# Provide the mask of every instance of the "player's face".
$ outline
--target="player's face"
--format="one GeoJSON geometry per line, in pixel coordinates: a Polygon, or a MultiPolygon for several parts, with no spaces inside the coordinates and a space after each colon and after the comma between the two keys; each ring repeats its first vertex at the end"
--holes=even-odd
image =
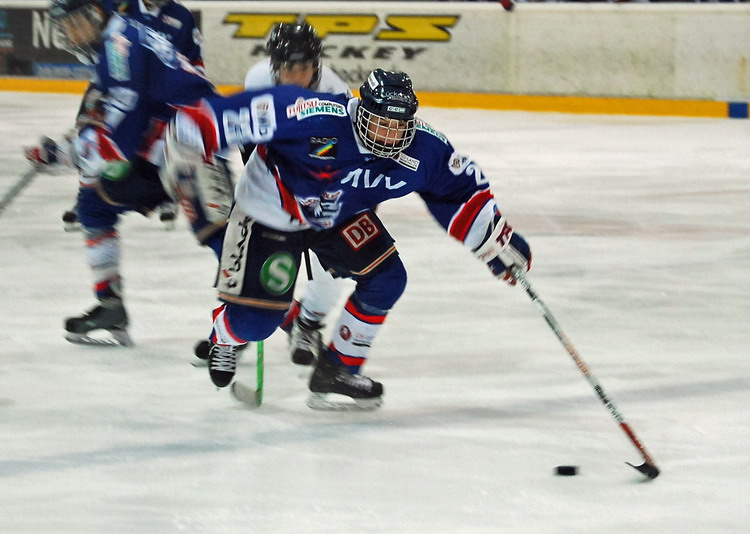
{"type": "Polygon", "coordinates": [[[279,83],[282,85],[295,85],[304,88],[309,88],[312,83],[315,73],[315,64],[312,62],[296,62],[294,63],[287,63],[280,66],[278,72],[279,83]]]}
{"type": "Polygon", "coordinates": [[[408,126],[407,121],[387,118],[373,115],[367,126],[367,135],[373,141],[378,144],[388,146],[393,146],[403,139],[408,126]]]}
{"type": "Polygon", "coordinates": [[[100,31],[90,19],[83,13],[74,13],[60,21],[59,27],[66,37],[72,47],[82,47],[94,42],[99,37],[100,31]]]}

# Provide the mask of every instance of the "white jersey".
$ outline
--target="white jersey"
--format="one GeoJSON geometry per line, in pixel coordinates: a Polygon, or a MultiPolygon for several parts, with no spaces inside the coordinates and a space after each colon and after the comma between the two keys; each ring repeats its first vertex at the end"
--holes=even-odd
{"type": "MultiPolygon", "coordinates": [[[[272,75],[270,58],[261,61],[257,63],[249,69],[246,75],[244,84],[245,90],[255,90],[264,89],[275,85],[272,75]]],[[[331,69],[325,65],[321,65],[319,82],[310,90],[335,94],[344,94],[352,98],[353,93],[347,84],[331,69]]]]}

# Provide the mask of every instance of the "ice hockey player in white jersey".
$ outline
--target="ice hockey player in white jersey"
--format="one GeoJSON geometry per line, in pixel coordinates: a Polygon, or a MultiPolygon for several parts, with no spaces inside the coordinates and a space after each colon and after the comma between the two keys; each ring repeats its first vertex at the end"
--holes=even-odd
{"type": "Polygon", "coordinates": [[[309,406],[314,409],[377,408],[382,402],[383,384],[359,373],[387,315],[406,287],[406,271],[390,234],[371,208],[382,202],[417,192],[439,225],[474,254],[497,278],[515,282],[510,268],[525,272],[531,265],[531,249],[500,212],[485,175],[472,159],[457,152],[445,136],[415,117],[418,102],[407,74],[375,69],[361,87],[359,99],[314,92],[286,85],[224,97],[208,97],[188,107],[179,107],[167,130],[162,178],[168,189],[196,214],[193,229],[221,258],[217,286],[222,304],[214,310],[209,367],[210,378],[217,387],[228,387],[235,375],[238,346],[267,338],[282,322],[292,300],[303,250],[314,250],[324,268],[338,276],[352,278],[357,284],[341,313],[325,352],[319,357],[309,382],[309,406]],[[218,151],[250,142],[258,143],[237,185],[228,223],[219,232],[210,220],[224,217],[224,212],[216,213],[216,199],[212,195],[210,171],[218,151]],[[331,394],[348,397],[346,404],[335,401],[331,394]]]}
{"type": "MultiPolygon", "coordinates": [[[[314,28],[304,21],[298,24],[279,23],[271,31],[267,45],[268,58],[260,61],[251,67],[246,74],[244,85],[246,90],[257,90],[279,85],[294,85],[319,92],[353,96],[351,89],[331,68],[322,63],[322,42],[314,28]]],[[[294,302],[281,326],[289,335],[289,348],[292,361],[299,365],[313,365],[323,348],[321,334],[323,322],[341,295],[345,281],[340,278],[335,279],[322,268],[315,254],[310,253],[308,283],[302,296],[294,302]]],[[[250,157],[249,153],[255,146],[244,147],[245,160],[250,157]]]]}

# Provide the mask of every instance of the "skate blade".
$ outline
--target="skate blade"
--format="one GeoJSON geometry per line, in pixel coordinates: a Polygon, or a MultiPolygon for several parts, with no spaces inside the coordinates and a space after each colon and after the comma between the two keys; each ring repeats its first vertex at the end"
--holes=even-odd
{"type": "Polygon", "coordinates": [[[112,330],[107,330],[111,337],[103,337],[101,338],[89,336],[88,334],[79,334],[67,332],[64,338],[69,342],[75,344],[93,346],[129,347],[134,345],[134,343],[126,330],[114,329],[112,330]]]}
{"type": "Polygon", "coordinates": [[[235,399],[249,407],[254,408],[260,407],[262,403],[262,391],[256,390],[238,381],[234,381],[231,385],[231,394],[235,399]]]}
{"type": "Polygon", "coordinates": [[[296,374],[298,379],[303,380],[307,383],[309,380],[315,368],[313,366],[309,366],[295,365],[296,374]]]}
{"type": "Polygon", "coordinates": [[[307,406],[313,410],[326,411],[373,411],[381,407],[383,403],[382,397],[363,399],[352,398],[342,395],[327,393],[320,393],[312,392],[307,401],[307,406]]]}

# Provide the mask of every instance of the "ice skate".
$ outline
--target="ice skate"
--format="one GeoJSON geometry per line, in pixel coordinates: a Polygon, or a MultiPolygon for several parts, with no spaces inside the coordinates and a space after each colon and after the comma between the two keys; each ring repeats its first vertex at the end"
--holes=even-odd
{"type": "MultiPolygon", "coordinates": [[[[194,367],[206,367],[209,365],[210,355],[212,344],[209,339],[202,339],[195,343],[193,354],[194,352],[195,359],[191,362],[194,367]]],[[[242,358],[242,354],[251,343],[237,346],[237,362],[239,363],[242,358]]]]}
{"type": "Polygon", "coordinates": [[[66,232],[70,232],[77,231],[81,230],[81,225],[78,218],[76,211],[73,209],[64,212],[62,216],[63,227],[66,232]]]}
{"type": "Polygon", "coordinates": [[[177,207],[175,203],[169,202],[165,202],[158,206],[156,210],[159,214],[159,218],[167,231],[171,231],[175,229],[176,225],[177,211],[177,207]]]}
{"type": "Polygon", "coordinates": [[[321,354],[310,380],[309,387],[311,394],[307,402],[308,407],[316,410],[333,411],[370,411],[379,408],[382,404],[383,384],[361,375],[351,374],[346,366],[332,362],[325,354],[321,354]]]}
{"type": "Polygon", "coordinates": [[[225,387],[231,383],[236,372],[239,345],[229,345],[211,344],[209,355],[209,373],[212,381],[217,387],[221,388],[225,387]]]}
{"type": "Polygon", "coordinates": [[[93,308],[82,316],[69,318],[65,320],[66,340],[75,344],[106,346],[130,346],[134,344],[127,331],[128,321],[128,316],[121,299],[117,298],[103,299],[100,304],[93,308]],[[102,333],[107,332],[103,336],[91,335],[93,332],[102,333]]]}
{"type": "Polygon", "coordinates": [[[320,322],[310,321],[298,316],[293,323],[288,339],[291,358],[292,362],[298,365],[305,366],[309,366],[314,365],[319,356],[324,352],[325,348],[323,344],[321,333],[322,324],[320,322]]]}

